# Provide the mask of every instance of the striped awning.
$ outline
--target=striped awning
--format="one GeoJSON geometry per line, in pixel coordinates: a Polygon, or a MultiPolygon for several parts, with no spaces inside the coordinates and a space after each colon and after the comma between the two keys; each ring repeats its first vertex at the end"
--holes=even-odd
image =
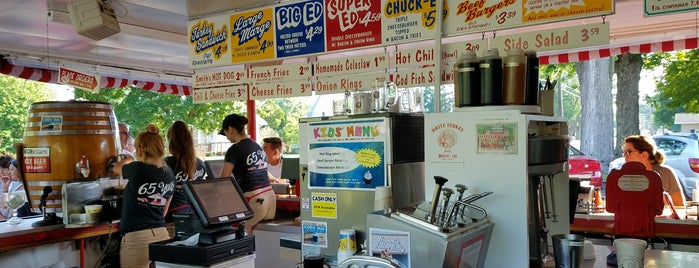
{"type": "MultiPolygon", "coordinates": [[[[192,90],[191,86],[187,86],[134,80],[120,78],[101,76],[100,86],[103,88],[112,88],[125,87],[130,85],[149,91],[178,95],[190,96],[192,94],[192,90]]],[[[58,71],[14,65],[4,60],[0,59],[0,73],[29,80],[58,84],[58,71]]]]}
{"type": "Polygon", "coordinates": [[[540,64],[554,64],[574,62],[597,59],[614,56],[626,53],[641,54],[655,52],[665,52],[689,49],[693,49],[698,47],[698,38],[689,38],[687,39],[640,44],[638,45],[631,45],[600,49],[596,50],[591,50],[553,55],[544,55],[540,56],[540,64]]]}

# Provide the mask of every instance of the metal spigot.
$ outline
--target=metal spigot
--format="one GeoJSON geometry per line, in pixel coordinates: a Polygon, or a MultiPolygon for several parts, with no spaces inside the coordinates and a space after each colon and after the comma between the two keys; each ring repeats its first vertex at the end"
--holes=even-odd
{"type": "Polygon", "coordinates": [[[434,178],[436,185],[431,203],[430,213],[431,214],[427,215],[426,221],[431,224],[435,223],[436,219],[435,214],[436,216],[436,211],[437,209],[441,191],[443,185],[449,180],[441,176],[434,176],[434,178]]]}
{"type": "Polygon", "coordinates": [[[449,206],[450,198],[454,193],[454,192],[455,191],[450,188],[443,188],[442,192],[444,195],[444,199],[441,212],[441,218],[444,224],[448,224],[449,220],[449,219],[446,218],[447,214],[447,210],[449,206]]]}
{"type": "Polygon", "coordinates": [[[465,190],[468,190],[468,187],[462,184],[456,184],[455,187],[456,188],[458,193],[459,193],[458,198],[457,200],[461,200],[463,197],[463,193],[464,195],[465,190]]]}

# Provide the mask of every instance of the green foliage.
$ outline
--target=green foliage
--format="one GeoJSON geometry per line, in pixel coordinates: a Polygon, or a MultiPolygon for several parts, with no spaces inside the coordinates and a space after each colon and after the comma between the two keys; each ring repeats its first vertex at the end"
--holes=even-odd
{"type": "Polygon", "coordinates": [[[644,63],[644,67],[648,66],[655,67],[662,67],[664,72],[663,76],[656,78],[657,95],[647,98],[647,100],[655,110],[653,114],[653,120],[656,125],[670,128],[674,128],[674,114],[680,112],[699,113],[699,84],[695,83],[699,80],[699,72],[695,71],[699,69],[699,50],[696,49],[687,51],[678,51],[671,53],[654,53],[647,56],[644,63]]]}
{"type": "Polygon", "coordinates": [[[135,135],[144,129],[147,124],[152,123],[158,126],[163,134],[174,121],[181,120],[199,130],[210,133],[219,131],[222,118],[231,113],[244,113],[245,104],[241,102],[210,103],[194,104],[191,97],[182,96],[152,92],[133,87],[123,88],[106,88],[97,93],[76,89],[75,94],[76,98],[107,102],[113,105],[118,120],[131,126],[131,134],[135,135]]]}
{"type": "Polygon", "coordinates": [[[13,77],[0,74],[0,115],[0,152],[9,152],[16,154],[14,144],[22,141],[26,119],[29,107],[33,102],[47,101],[54,98],[53,92],[47,88],[46,84],[13,77]]]}
{"type": "Polygon", "coordinates": [[[286,151],[286,153],[298,153],[299,137],[298,138],[299,128],[299,119],[303,117],[310,109],[309,105],[303,102],[303,98],[277,98],[258,102],[257,111],[259,116],[266,120],[269,128],[277,132],[277,136],[281,137],[284,142],[287,146],[291,146],[291,150],[286,151]]]}
{"type": "MultiPolygon", "coordinates": [[[[555,94],[563,94],[562,102],[563,110],[563,116],[569,119],[569,124],[575,133],[570,133],[575,136],[580,136],[575,129],[579,125],[581,118],[581,108],[580,87],[576,71],[575,63],[568,63],[564,64],[556,64],[542,65],[539,72],[541,81],[545,81],[548,77],[552,81],[557,80],[558,82],[555,90],[559,91],[555,94]]],[[[556,105],[555,109],[557,112],[559,108],[556,105]]],[[[558,102],[553,102],[558,105],[558,102]]]]}

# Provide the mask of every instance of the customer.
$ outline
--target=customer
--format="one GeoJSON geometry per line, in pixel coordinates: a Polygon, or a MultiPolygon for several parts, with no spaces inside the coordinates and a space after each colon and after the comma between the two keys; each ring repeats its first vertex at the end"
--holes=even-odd
{"type": "Polygon", "coordinates": [[[123,166],[123,177],[128,180],[124,190],[120,226],[121,239],[120,260],[122,267],[149,267],[150,263],[148,247],[149,243],[170,239],[164,218],[173,193],[175,179],[171,169],[163,163],[164,147],[163,140],[159,133],[159,129],[154,124],[149,124],[144,132],[140,133],[136,138],[136,160],[123,166]]]}
{"type": "Polygon", "coordinates": [[[0,193],[7,193],[9,189],[11,181],[9,170],[10,163],[14,158],[12,155],[8,154],[7,154],[0,155],[0,193]]]}
{"type": "Polygon", "coordinates": [[[282,160],[281,156],[283,152],[283,143],[281,138],[277,137],[269,137],[263,139],[263,143],[262,147],[266,155],[268,163],[268,170],[271,183],[289,183],[288,178],[281,178],[282,166],[282,160]]]}
{"type": "Polygon", "coordinates": [[[190,130],[184,121],[176,121],[168,130],[167,134],[168,144],[168,149],[171,155],[165,158],[165,162],[174,172],[176,181],[175,190],[166,217],[166,222],[172,222],[172,213],[185,214],[191,214],[195,212],[191,207],[191,203],[184,191],[184,185],[186,181],[195,181],[204,180],[204,176],[206,172],[204,164],[202,160],[196,157],[193,138],[190,130]]]}
{"type": "Polygon", "coordinates": [[[136,148],[133,146],[129,146],[129,140],[133,145],[133,139],[130,135],[130,131],[128,126],[124,123],[118,123],[119,135],[120,142],[122,150],[119,156],[120,160],[112,167],[112,172],[114,176],[122,175],[122,170],[123,166],[135,160],[134,154],[133,154],[136,148]]]}
{"type": "Polygon", "coordinates": [[[244,193],[254,212],[254,217],[246,222],[245,230],[248,234],[252,234],[252,230],[255,225],[262,220],[267,219],[273,219],[276,212],[276,197],[270,185],[267,167],[267,160],[261,147],[246,134],[245,125],[249,122],[246,117],[236,114],[230,114],[222,121],[222,128],[219,134],[226,136],[228,140],[234,143],[226,152],[221,173],[221,177],[227,177],[233,175],[244,193]]]}
{"type": "Polygon", "coordinates": [[[647,170],[655,170],[660,176],[662,183],[663,190],[671,195],[672,202],[676,205],[684,205],[685,199],[680,183],[673,169],[670,167],[664,164],[665,159],[665,155],[656,148],[655,143],[652,138],[639,135],[633,135],[625,138],[625,142],[622,147],[623,149],[623,154],[626,162],[635,161],[643,163],[647,170]]]}

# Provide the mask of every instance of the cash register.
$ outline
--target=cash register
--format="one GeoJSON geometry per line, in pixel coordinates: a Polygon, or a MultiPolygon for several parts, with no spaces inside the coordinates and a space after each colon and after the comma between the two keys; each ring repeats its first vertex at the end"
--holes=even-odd
{"type": "Polygon", "coordinates": [[[172,239],[149,244],[149,256],[151,260],[158,262],[205,266],[225,261],[229,259],[254,253],[255,249],[255,241],[254,236],[245,234],[243,221],[253,217],[253,212],[240,187],[234,178],[228,177],[198,181],[189,181],[184,184],[184,190],[191,202],[195,214],[173,214],[176,236],[172,239]],[[199,238],[196,245],[183,245],[177,242],[189,239],[198,234],[199,238]]]}

